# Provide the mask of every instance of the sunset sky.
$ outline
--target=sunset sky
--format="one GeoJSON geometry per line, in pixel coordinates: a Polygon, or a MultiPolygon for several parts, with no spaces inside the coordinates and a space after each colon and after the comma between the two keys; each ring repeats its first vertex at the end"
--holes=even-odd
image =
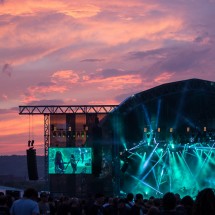
{"type": "Polygon", "coordinates": [[[35,138],[35,147],[40,155],[44,154],[43,131],[43,116],[27,116],[19,115],[18,105],[66,105],[107,104],[118,104],[131,95],[164,83],[193,78],[215,81],[215,0],[125,0],[121,1],[113,0],[104,1],[100,0],[79,0],[75,1],[67,0],[0,0],[0,127],[0,155],[25,154],[28,138],[35,138]]]}

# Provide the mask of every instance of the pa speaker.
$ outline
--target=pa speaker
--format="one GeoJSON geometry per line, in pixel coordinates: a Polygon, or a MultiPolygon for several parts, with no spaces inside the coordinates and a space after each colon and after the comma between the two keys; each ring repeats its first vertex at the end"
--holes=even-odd
{"type": "Polygon", "coordinates": [[[32,148],[26,150],[27,154],[27,164],[28,172],[29,180],[38,180],[37,162],[36,157],[36,150],[32,148]]]}

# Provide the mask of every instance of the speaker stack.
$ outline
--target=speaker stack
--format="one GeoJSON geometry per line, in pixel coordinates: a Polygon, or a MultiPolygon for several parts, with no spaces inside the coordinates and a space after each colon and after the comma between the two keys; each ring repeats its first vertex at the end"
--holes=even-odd
{"type": "Polygon", "coordinates": [[[30,148],[26,150],[27,154],[27,162],[28,174],[29,180],[38,180],[37,162],[36,157],[36,149],[30,148]]]}

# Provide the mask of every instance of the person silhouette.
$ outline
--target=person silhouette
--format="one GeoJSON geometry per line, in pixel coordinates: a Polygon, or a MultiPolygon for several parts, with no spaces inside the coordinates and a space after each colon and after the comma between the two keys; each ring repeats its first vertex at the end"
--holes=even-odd
{"type": "Polygon", "coordinates": [[[70,161],[69,161],[71,165],[72,169],[72,173],[74,174],[77,170],[77,162],[79,161],[76,161],[74,154],[71,154],[70,161]]]}
{"type": "Polygon", "coordinates": [[[65,164],[67,163],[63,161],[62,154],[60,151],[57,151],[55,157],[55,173],[57,173],[61,174],[65,172],[64,164],[65,164]]]}

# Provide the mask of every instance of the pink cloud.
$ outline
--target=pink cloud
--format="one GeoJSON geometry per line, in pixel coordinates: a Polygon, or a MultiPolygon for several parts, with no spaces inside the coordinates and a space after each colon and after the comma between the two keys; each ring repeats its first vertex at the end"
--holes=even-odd
{"type": "Polygon", "coordinates": [[[2,93],[1,98],[0,100],[7,101],[8,100],[8,96],[5,94],[3,94],[2,93]]]}
{"type": "Polygon", "coordinates": [[[110,99],[106,99],[102,100],[98,101],[100,100],[92,101],[91,101],[87,104],[96,105],[103,105],[107,104],[112,105],[117,105],[120,103],[116,100],[110,99]]]}
{"type": "Polygon", "coordinates": [[[54,73],[51,77],[52,78],[52,82],[56,83],[61,82],[77,83],[79,80],[79,75],[76,73],[70,70],[66,70],[68,71],[58,71],[54,73]]]}
{"type": "Polygon", "coordinates": [[[25,154],[25,151],[27,147],[27,142],[29,138],[35,140],[35,146],[37,149],[37,146],[43,144],[43,138],[44,140],[43,131],[43,117],[42,115],[36,116],[19,115],[17,110],[17,112],[11,111],[13,112],[9,112],[2,114],[4,115],[0,114],[0,128],[1,132],[0,133],[0,137],[1,155],[4,154],[17,154],[17,151],[19,151],[19,154],[25,154]]]}
{"type": "Polygon", "coordinates": [[[171,80],[171,79],[174,75],[174,73],[165,72],[160,74],[159,75],[159,76],[154,79],[155,82],[160,85],[161,84],[166,83],[171,80]]]}
{"type": "Polygon", "coordinates": [[[112,77],[104,78],[100,78],[92,79],[87,81],[86,84],[100,84],[100,86],[98,86],[99,89],[104,90],[118,90],[123,89],[129,86],[129,85],[134,86],[142,83],[142,82],[141,78],[137,75],[123,75],[121,76],[112,77]]]}
{"type": "Polygon", "coordinates": [[[1,14],[8,14],[18,16],[25,16],[34,15],[38,13],[49,12],[56,12],[65,14],[74,18],[81,18],[94,16],[99,12],[99,8],[95,6],[92,4],[88,4],[87,5],[85,1],[77,3],[76,2],[66,1],[56,1],[58,0],[46,1],[42,0],[36,2],[32,0],[22,0],[22,4],[14,0],[7,0],[3,6],[0,9],[1,14]]]}
{"type": "Polygon", "coordinates": [[[22,96],[22,103],[23,103],[27,104],[33,102],[42,100],[41,99],[42,96],[42,98],[44,97],[45,99],[48,94],[56,93],[60,93],[61,94],[68,90],[66,86],[61,86],[53,85],[51,86],[32,86],[28,88],[28,93],[23,95],[22,96]]]}

